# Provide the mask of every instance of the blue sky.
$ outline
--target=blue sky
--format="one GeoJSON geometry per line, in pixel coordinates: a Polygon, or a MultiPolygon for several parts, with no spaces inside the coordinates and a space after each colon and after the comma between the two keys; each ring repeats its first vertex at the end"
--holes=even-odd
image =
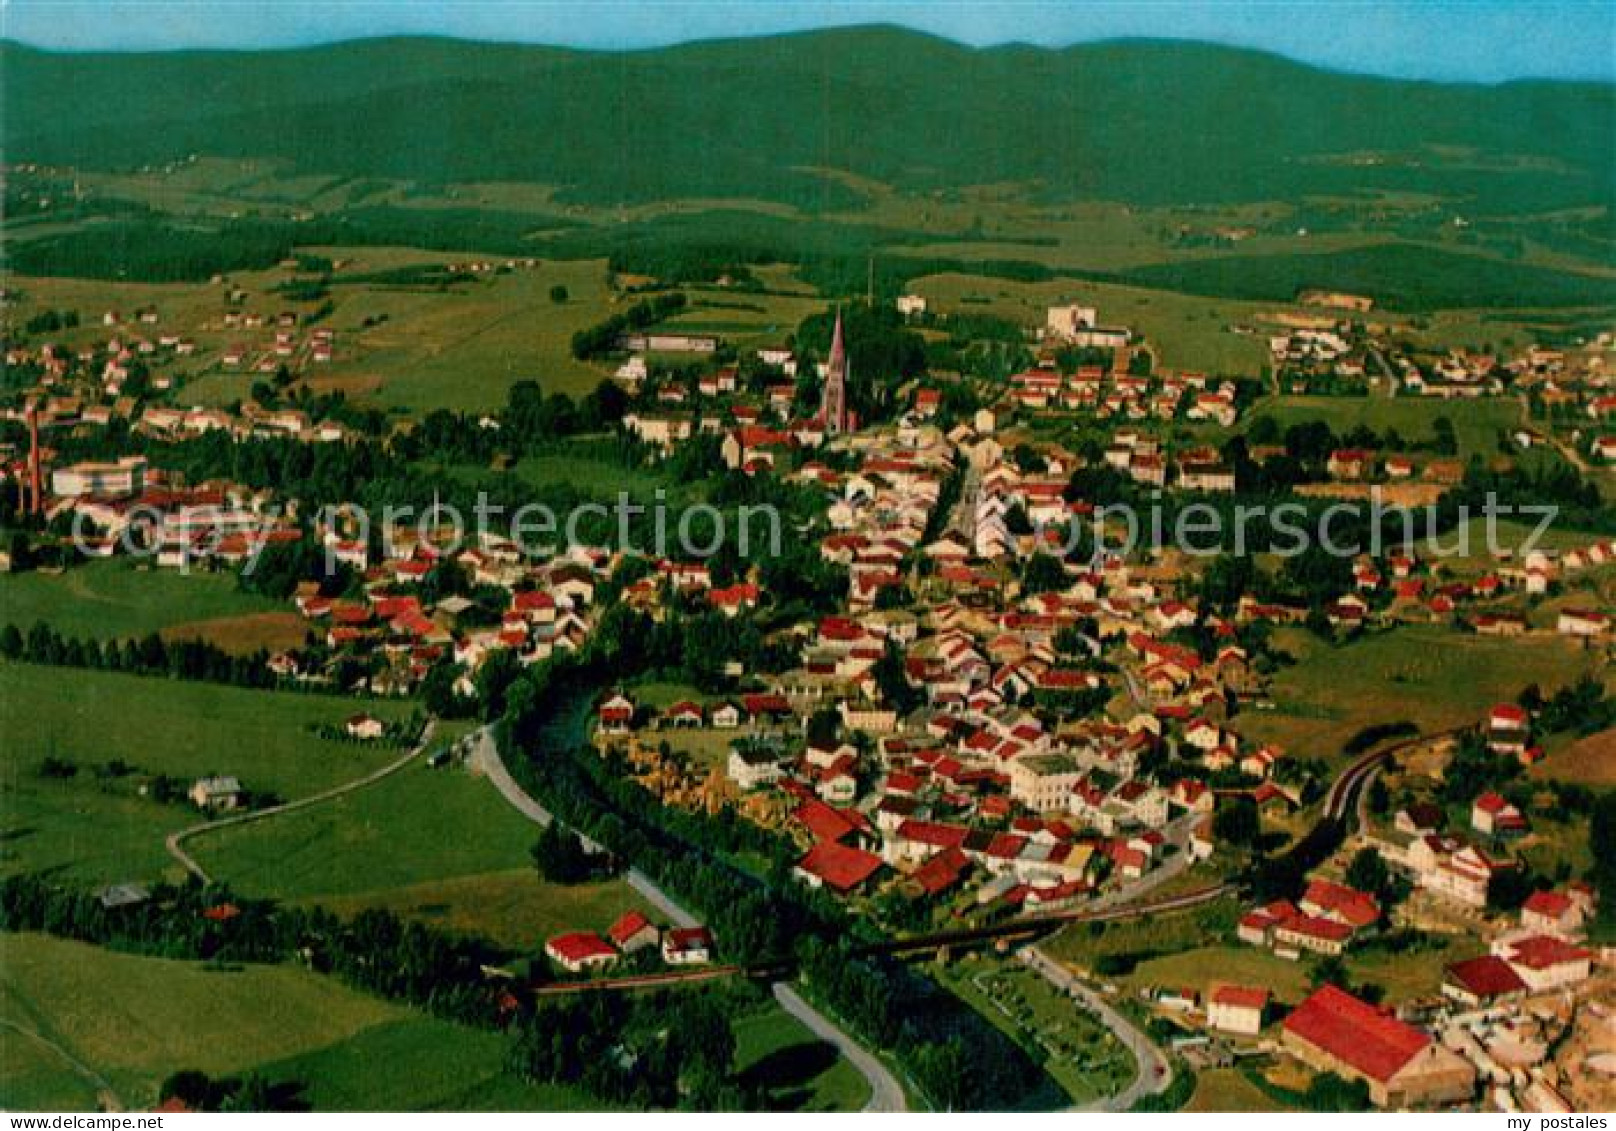
{"type": "Polygon", "coordinates": [[[1054,45],[1118,37],[1160,37],[1202,39],[1265,49],[1331,68],[1410,77],[1486,81],[1531,77],[1616,79],[1616,0],[1216,0],[1066,0],[847,0],[813,3],[790,0],[650,0],[579,3],[567,0],[95,0],[0,0],[3,35],[36,45],[65,49],[146,50],[185,47],[273,47],[400,33],[608,48],[645,47],[687,40],[872,22],[900,23],[975,45],[1017,41],[1054,45]]]}

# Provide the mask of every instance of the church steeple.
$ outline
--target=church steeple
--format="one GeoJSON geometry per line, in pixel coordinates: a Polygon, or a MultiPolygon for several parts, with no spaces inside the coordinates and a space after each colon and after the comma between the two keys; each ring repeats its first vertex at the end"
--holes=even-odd
{"type": "Polygon", "coordinates": [[[838,307],[823,392],[821,418],[827,435],[840,435],[848,430],[849,423],[846,398],[847,363],[841,312],[838,307]]]}

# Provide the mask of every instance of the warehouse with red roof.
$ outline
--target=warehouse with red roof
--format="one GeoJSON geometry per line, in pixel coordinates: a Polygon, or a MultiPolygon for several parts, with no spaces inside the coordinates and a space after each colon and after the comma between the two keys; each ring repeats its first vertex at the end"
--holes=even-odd
{"type": "Polygon", "coordinates": [[[1416,1028],[1328,983],[1312,994],[1285,1019],[1282,1042],[1289,1051],[1314,1068],[1365,1082],[1376,1106],[1404,1108],[1460,1101],[1470,1097],[1475,1087],[1475,1070],[1469,1063],[1416,1028]]]}

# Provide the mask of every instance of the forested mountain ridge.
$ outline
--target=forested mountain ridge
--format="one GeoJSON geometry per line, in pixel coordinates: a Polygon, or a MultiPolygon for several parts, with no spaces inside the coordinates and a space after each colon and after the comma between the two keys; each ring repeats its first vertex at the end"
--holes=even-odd
{"type": "Polygon", "coordinates": [[[558,185],[565,199],[594,204],[693,197],[754,197],[813,207],[838,207],[851,190],[821,173],[836,169],[919,192],[1010,182],[1047,199],[1112,199],[1142,204],[1217,203],[1384,190],[1425,192],[1470,201],[1480,210],[1518,212],[1609,202],[1609,139],[1616,134],[1616,86],[1592,83],[1439,84],[1339,74],[1251,51],[1183,42],[1123,41],[1050,49],[1016,46],[976,49],[896,28],[868,27],[624,52],[601,52],[436,39],[380,39],[278,51],[59,54],[0,44],[6,159],[105,168],[158,164],[195,153],[281,161],[310,172],[447,181],[518,180],[558,185]]]}

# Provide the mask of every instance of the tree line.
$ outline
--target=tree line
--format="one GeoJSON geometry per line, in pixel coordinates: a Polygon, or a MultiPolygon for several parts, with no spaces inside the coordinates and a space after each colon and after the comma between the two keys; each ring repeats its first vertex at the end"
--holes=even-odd
{"type": "Polygon", "coordinates": [[[581,742],[598,688],[624,682],[656,660],[649,618],[615,609],[616,626],[604,624],[583,649],[531,666],[508,686],[496,735],[518,779],[570,826],[607,846],[695,907],[712,927],[728,958],[750,966],[789,964],[801,970],[808,991],[865,1041],[891,1051],[935,1106],[992,1110],[1021,1105],[1053,1086],[1021,1048],[928,978],[897,960],[860,955],[857,948],[881,936],[867,919],[851,916],[832,895],[810,891],[790,877],[795,852],[790,844],[726,810],[715,816],[671,809],[581,742]],[[743,856],[766,863],[744,870],[731,862],[743,856]]]}
{"type": "MultiPolygon", "coordinates": [[[[552,1000],[533,997],[522,983],[489,975],[512,957],[483,939],[441,932],[372,908],[346,920],[321,907],[289,906],[238,897],[221,887],[160,885],[139,905],[107,908],[94,892],[59,884],[44,875],[24,874],[0,879],[0,930],[40,932],[140,955],[220,963],[297,963],[359,989],[459,1024],[508,1033],[508,1068],[535,1082],[568,1084],[603,1102],[646,1107],[729,1110],[764,1106],[768,1097],[736,1075],[732,1017],[751,1006],[744,992],[697,989],[642,995],[590,995],[552,1000]]],[[[175,1074],[165,1087],[172,1094],[205,1107],[249,1109],[269,1107],[274,1096],[261,1083],[208,1081],[193,1074],[175,1074]]]]}

